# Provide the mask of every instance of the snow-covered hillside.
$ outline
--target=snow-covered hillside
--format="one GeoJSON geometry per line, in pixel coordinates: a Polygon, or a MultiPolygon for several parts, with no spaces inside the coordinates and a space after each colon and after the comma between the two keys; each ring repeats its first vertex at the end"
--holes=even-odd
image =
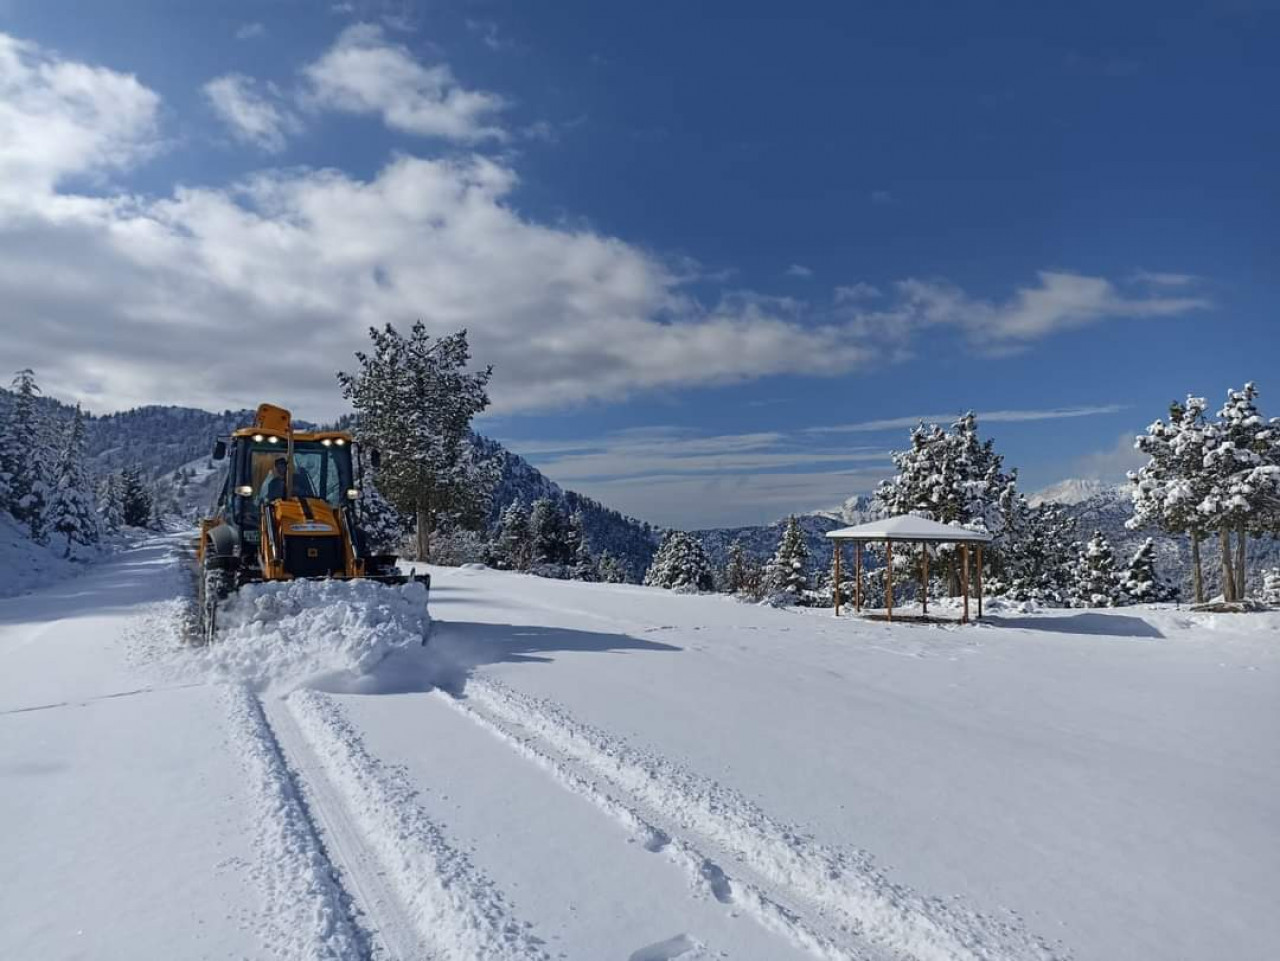
{"type": "Polygon", "coordinates": [[[0,957],[128,957],[734,959],[1268,958],[1280,937],[1273,893],[1280,888],[1280,761],[1275,744],[1280,615],[1196,615],[1166,607],[994,616],[974,628],[893,625],[622,585],[582,584],[472,568],[433,569],[431,643],[416,643],[426,624],[409,593],[336,585],[263,590],[239,599],[224,646],[201,652],[181,647],[184,577],[173,540],[157,539],[115,557],[75,583],[0,603],[0,822],[6,826],[0,957]]]}
{"type": "Polygon", "coordinates": [[[1128,485],[1109,485],[1095,478],[1068,478],[1028,495],[1028,504],[1033,507],[1047,504],[1074,505],[1093,498],[1106,495],[1127,495],[1128,485]]]}

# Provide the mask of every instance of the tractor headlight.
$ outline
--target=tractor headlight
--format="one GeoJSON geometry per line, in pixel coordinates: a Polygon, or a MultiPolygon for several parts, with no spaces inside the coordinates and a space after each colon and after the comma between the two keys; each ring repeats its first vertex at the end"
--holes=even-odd
{"type": "Polygon", "coordinates": [[[264,434],[256,434],[251,438],[255,443],[259,443],[263,442],[264,438],[264,434]]]}
{"type": "Polygon", "coordinates": [[[355,500],[359,498],[360,494],[360,490],[355,488],[351,488],[346,491],[347,498],[351,500],[355,500]]]}
{"type": "Polygon", "coordinates": [[[235,488],[235,492],[237,495],[247,497],[252,495],[254,489],[249,485],[240,485],[235,488]]]}
{"type": "Polygon", "coordinates": [[[338,446],[345,446],[346,441],[342,438],[335,439],[335,444],[338,446]]]}
{"type": "Polygon", "coordinates": [[[321,444],[326,447],[331,446],[332,440],[328,438],[321,439],[321,444]]]}
{"type": "Polygon", "coordinates": [[[267,442],[271,444],[277,444],[280,439],[274,436],[267,437],[267,442]]]}

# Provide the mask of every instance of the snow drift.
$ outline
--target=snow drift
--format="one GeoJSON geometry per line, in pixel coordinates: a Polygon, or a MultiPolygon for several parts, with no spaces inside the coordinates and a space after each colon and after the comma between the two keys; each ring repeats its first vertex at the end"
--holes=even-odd
{"type": "Polygon", "coordinates": [[[201,651],[199,657],[213,673],[246,682],[257,688],[293,688],[306,684],[357,678],[367,674],[393,652],[423,644],[430,627],[426,587],[416,583],[397,586],[358,581],[299,581],[247,585],[226,601],[219,613],[219,640],[201,651]]]}

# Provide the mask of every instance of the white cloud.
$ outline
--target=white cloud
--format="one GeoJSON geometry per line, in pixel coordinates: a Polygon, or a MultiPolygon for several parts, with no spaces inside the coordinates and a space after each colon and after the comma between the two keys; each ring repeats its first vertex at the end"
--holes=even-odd
{"type": "Polygon", "coordinates": [[[101,175],[124,168],[160,149],[156,120],[160,99],[131,75],[61,59],[31,43],[0,33],[0,197],[48,190],[74,175],[101,175]]]}
{"type": "Polygon", "coordinates": [[[784,272],[786,276],[805,279],[813,277],[814,272],[812,269],[806,266],[798,264],[791,264],[784,272]]]}
{"type": "Polygon", "coordinates": [[[833,292],[833,299],[836,304],[847,304],[865,300],[874,299],[882,296],[882,292],[876,287],[870,284],[862,282],[858,282],[851,285],[836,286],[833,292]]]}
{"type": "Polygon", "coordinates": [[[265,94],[258,92],[256,83],[250,78],[240,74],[229,74],[205,83],[203,90],[213,109],[238,140],[249,143],[269,152],[280,152],[286,147],[288,135],[295,133],[301,128],[297,118],[279,103],[280,99],[272,87],[267,86],[265,94]]]}
{"type": "MultiPolygon", "coordinates": [[[[340,407],[333,371],[350,365],[371,324],[424,322],[436,334],[468,327],[477,361],[495,364],[495,410],[513,411],[617,400],[639,392],[731,383],[772,375],[829,376],[898,356],[918,330],[943,321],[968,331],[970,319],[1000,311],[948,287],[948,307],[934,310],[920,288],[885,299],[884,309],[868,313],[855,303],[816,312],[803,301],[737,290],[708,305],[690,294],[698,272],[617,238],[579,227],[541,223],[519,214],[510,201],[518,179],[512,167],[478,156],[438,160],[399,155],[371,179],[302,168],[270,171],[226,187],[181,186],[168,196],[75,192],[65,178],[115,171],[156,149],[158,96],[125,74],[66,61],[5,37],[0,47],[0,291],[6,315],[24,323],[0,328],[0,350],[16,366],[33,366],[49,391],[101,410],[160,401],[224,409],[277,399],[313,417],[330,416],[340,407]]],[[[751,452],[750,471],[794,464],[796,451],[768,449],[751,452]]],[[[1115,309],[1150,312],[1152,300],[1125,298],[1115,309]]],[[[274,128],[268,123],[255,128],[268,145],[274,128]]]]}
{"type": "Polygon", "coordinates": [[[1089,326],[1106,320],[1176,316],[1210,306],[1209,300],[1197,297],[1128,296],[1105,278],[1058,271],[1038,271],[1036,286],[1019,288],[1008,300],[997,302],[971,297],[955,285],[944,282],[909,279],[896,284],[901,304],[898,314],[914,327],[949,325],[961,328],[975,345],[999,354],[1065,330],[1089,326]]]}
{"type": "Polygon", "coordinates": [[[260,22],[251,22],[240,25],[236,30],[234,35],[237,40],[246,40],[259,39],[266,36],[267,31],[265,25],[260,22]]]}
{"type": "Polygon", "coordinates": [[[784,511],[815,509],[870,489],[890,471],[888,450],[877,448],[851,448],[836,451],[796,435],[768,432],[711,436],[671,426],[621,431],[597,438],[554,441],[505,441],[508,447],[532,460],[549,477],[618,508],[669,526],[716,526],[773,521],[784,511]]]}
{"type": "MultiPolygon", "coordinates": [[[[998,410],[975,412],[979,424],[1029,422],[1114,414],[1127,409],[1126,405],[1108,404],[1104,405],[1018,410],[998,410]]],[[[949,413],[920,414],[837,425],[806,428],[806,433],[816,434],[835,433],[864,433],[908,429],[915,427],[920,422],[948,425],[956,420],[963,412],[958,411],[949,413]]]]}
{"type": "Polygon", "coordinates": [[[1193,285],[1201,279],[1197,276],[1190,274],[1163,272],[1154,272],[1143,270],[1138,270],[1130,277],[1134,282],[1159,287],[1185,287],[1193,285]]]}
{"type": "Polygon", "coordinates": [[[1118,483],[1124,480],[1129,470],[1135,470],[1148,462],[1148,458],[1135,449],[1135,440],[1138,430],[1120,434],[1112,446],[1084,455],[1074,462],[1071,476],[1089,479],[1094,479],[1110,483],[1118,483]]]}
{"type": "Polygon", "coordinates": [[[507,139],[507,133],[493,123],[492,117],[506,105],[503,99],[495,94],[467,89],[460,85],[447,65],[423,66],[405,46],[389,42],[378,26],[358,23],[344,30],[332,47],[302,71],[309,85],[305,101],[314,108],[380,116],[387,125],[402,132],[466,142],[507,139]]]}

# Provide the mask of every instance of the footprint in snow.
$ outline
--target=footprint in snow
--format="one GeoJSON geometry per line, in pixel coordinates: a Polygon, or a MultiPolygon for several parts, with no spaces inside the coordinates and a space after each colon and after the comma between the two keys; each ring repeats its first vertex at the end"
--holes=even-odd
{"type": "Polygon", "coordinates": [[[640,948],[630,955],[628,961],[670,961],[674,959],[688,956],[702,947],[701,943],[686,934],[682,933],[664,941],[640,948]]]}

